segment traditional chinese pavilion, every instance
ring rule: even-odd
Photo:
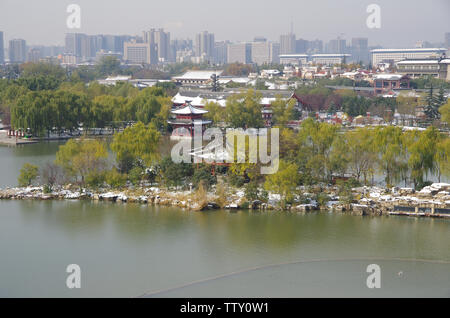
[[[190,103],[185,103],[182,107],[171,112],[176,117],[173,119],[169,119],[168,122],[173,128],[172,137],[187,137],[192,138],[194,134],[194,126],[201,125],[202,133],[203,133],[208,125],[212,123],[212,121],[203,119],[204,114],[209,112],[206,110],[197,108],[192,106]]]

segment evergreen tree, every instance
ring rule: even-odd
[[[433,85],[431,84],[428,92],[425,98],[426,105],[424,111],[428,118],[432,119],[436,119],[440,118],[439,107],[440,107],[438,99],[434,95],[433,89]]]
[[[445,96],[445,92],[443,87],[441,86],[439,90],[438,94],[436,98],[436,101],[438,105],[438,108],[442,106],[447,103],[447,98]]]

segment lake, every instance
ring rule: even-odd
[[[0,297],[284,297],[432,297],[450,297],[450,220],[397,217],[362,217],[325,213],[298,214],[294,213],[238,211],[191,212],[176,208],[156,207],[138,204],[127,204],[80,201],[0,201]],[[41,143],[16,148],[0,147],[0,186],[16,185],[19,168],[26,162],[41,164],[53,160],[59,143]],[[369,289],[366,284],[368,264],[378,264],[381,270],[381,289]],[[81,289],[68,289],[66,268],[71,263],[81,267]]]

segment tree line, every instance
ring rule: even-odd
[[[280,147],[279,168],[276,173],[269,175],[260,175],[260,163],[234,163],[229,166],[220,166],[214,167],[208,164],[174,163],[170,156],[163,155],[160,149],[162,138],[154,123],[146,125],[140,122],[114,135],[111,144],[99,139],[91,140],[85,139],[71,140],[59,148],[55,162],[44,166],[40,170],[36,167],[28,164],[23,167],[18,182],[24,186],[31,184],[39,177],[39,181],[49,192],[57,184],[76,184],[84,188],[108,188],[139,187],[145,182],[168,188],[210,188],[215,185],[216,192],[227,193],[233,188],[244,188],[247,202],[255,200],[267,201],[269,192],[279,194],[283,205],[289,204],[303,195],[298,186],[308,186],[314,194],[316,200],[323,203],[327,199],[321,188],[337,182],[341,200],[352,200],[351,187],[362,185],[373,185],[375,175],[382,176],[387,187],[391,187],[401,183],[412,184],[417,190],[429,184],[431,175],[436,176],[439,182],[443,176],[450,177],[450,138],[432,126],[424,130],[405,131],[397,127],[367,127],[344,131],[339,126],[318,122],[309,117],[302,124],[298,132],[280,126]]]

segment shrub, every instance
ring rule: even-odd
[[[227,204],[227,199],[229,195],[229,191],[228,187],[225,183],[221,182],[217,184],[216,189],[216,195],[217,197],[216,202],[219,206],[220,208],[224,208]]]
[[[424,187],[429,186],[433,183],[429,181],[423,181],[425,182],[421,182],[417,184],[416,189],[418,191],[422,190]]]
[[[139,184],[143,177],[144,170],[140,167],[133,167],[135,168],[131,169],[128,175],[128,177],[131,183],[132,183],[135,185],[139,185]]]
[[[194,194],[193,198],[194,202],[198,205],[199,209],[200,210],[205,207],[206,207],[208,203],[207,192],[206,188],[203,183],[202,181],[198,186],[197,189]]]
[[[105,173],[104,171],[92,171],[86,176],[85,181],[88,186],[93,188],[97,188],[103,185],[105,181],[106,178]]]
[[[317,194],[316,193],[315,199],[318,203],[321,206],[325,206],[329,200],[329,196],[325,193],[321,192]]]
[[[247,200],[251,201],[258,200],[260,196],[257,182],[253,182],[255,181],[248,183],[245,188],[245,196]]]
[[[354,197],[352,190],[352,188],[359,185],[359,182],[356,181],[358,180],[350,179],[347,181],[339,181],[337,182],[338,190],[339,200],[341,203],[348,204],[352,203],[355,198]]]
[[[187,177],[192,176],[193,172],[192,164],[184,163],[180,163],[178,164],[173,162],[170,156],[164,158],[161,162],[159,166],[159,171],[161,178],[161,180],[167,187],[184,185],[182,184],[186,182]]]
[[[107,173],[106,176],[106,183],[113,188],[119,188],[125,186],[127,180],[127,176],[128,175],[119,173],[116,169],[113,169]]]
[[[232,173],[231,172],[228,176],[228,182],[234,187],[238,187],[238,188],[242,187],[245,183],[245,177],[244,177],[240,175],[236,175]]]
[[[211,174],[211,171],[209,166],[205,165],[201,165],[199,168],[195,169],[194,174],[192,178],[192,183],[196,185],[200,185],[201,182],[208,190],[213,184],[217,183],[216,177]]]
[[[244,202],[240,204],[240,208],[243,209],[249,209],[250,205],[251,204],[247,201],[244,201]]]
[[[46,184],[43,186],[43,192],[46,194],[48,194],[52,192],[52,187],[50,185]]]

